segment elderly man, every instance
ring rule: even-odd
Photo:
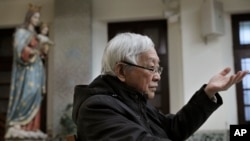
[[[178,141],[185,140],[197,130],[222,103],[222,99],[217,92],[229,89],[229,87],[238,82],[249,72],[247,71],[239,71],[236,75],[227,76],[231,68],[226,68],[221,72],[210,79],[208,83],[203,85],[193,96],[187,104],[176,114],[170,114],[164,115],[151,105],[147,103],[147,99],[153,99],[159,82],[161,78],[161,73],[164,69],[158,65],[160,61],[155,49],[152,40],[146,36],[132,33],[122,33],[114,37],[108,44],[104,52],[102,62],[102,74],[95,79],[90,85],[80,85],[75,87],[73,118],[77,126],[77,137],[79,141],[172,141]]]

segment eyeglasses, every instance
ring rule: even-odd
[[[158,73],[160,76],[163,70],[163,67],[151,68],[149,68],[145,67],[130,63],[125,61],[120,61],[123,63],[130,66],[138,67],[139,68],[148,70],[155,74],[156,73]]]

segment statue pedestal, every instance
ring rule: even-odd
[[[8,141],[22,141],[20,140],[25,141],[41,141],[39,140],[43,141],[46,141],[48,137],[48,135],[39,130],[37,131],[27,131],[20,129],[22,128],[18,126],[14,126],[9,128],[8,129],[5,135],[5,140]]]

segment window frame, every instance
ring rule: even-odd
[[[234,61],[235,71],[237,71],[241,70],[241,59],[244,58],[250,58],[250,44],[246,44],[242,45],[240,43],[240,37],[239,33],[240,29],[240,22],[249,21],[250,21],[250,13],[245,13],[241,14],[233,14],[231,15],[232,27],[233,48],[234,56]],[[238,116],[238,120],[239,124],[250,124],[250,119],[248,122],[245,118],[245,111],[244,94],[243,83],[241,82],[236,85],[236,91]],[[248,75],[250,75],[249,73]]]

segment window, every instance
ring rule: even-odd
[[[248,123],[250,120],[250,74],[246,74],[248,75],[243,79],[242,84],[243,82],[242,86],[243,92],[244,97],[243,95],[243,105],[245,108],[245,112],[244,114],[245,118],[245,119]],[[241,61],[242,70],[250,70],[250,58],[242,58]]]
[[[235,69],[236,71],[241,70],[250,70],[250,35],[250,14],[234,14],[236,15],[232,15],[231,19],[232,19],[233,40],[234,57],[235,65]],[[241,83],[236,85],[237,92],[237,96],[238,114],[239,124],[250,124],[250,72],[242,81]]]
[[[250,44],[250,35],[249,37],[250,33],[250,21],[245,21],[247,22],[240,22],[239,25],[239,30],[240,38],[239,36],[240,42],[241,45],[245,45]]]

